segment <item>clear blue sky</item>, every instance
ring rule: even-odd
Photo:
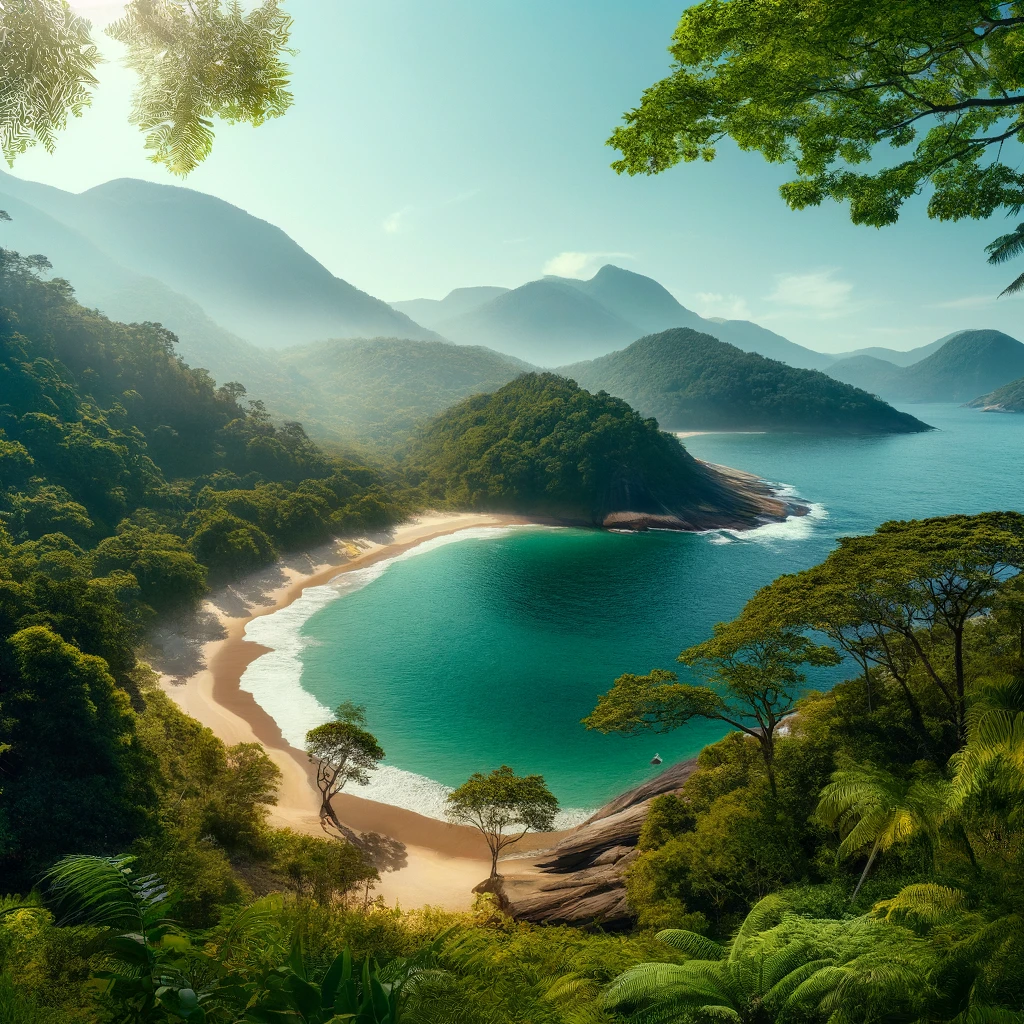
[[[994,300],[998,291],[1024,267],[988,268],[982,247],[1008,226],[1006,220],[945,225],[927,221],[920,201],[909,206],[900,225],[882,230],[851,226],[843,207],[791,213],[776,194],[785,171],[725,145],[713,165],[686,165],[656,178],[619,178],[608,167],[615,154],[603,144],[620,117],[670,65],[666,48],[683,3],[673,0],[294,0],[293,108],[285,118],[261,127],[222,127],[210,160],[182,184],[214,194],[280,226],[335,273],[384,300],[441,296],[455,286],[491,284],[515,286],[548,271],[584,277],[606,261],[653,276],[700,314],[749,317],[809,347],[835,351],[875,344],[907,349],[963,327],[995,327],[1024,338],[1021,300]],[[76,191],[125,175],[181,184],[144,158],[140,135],[126,123],[132,77],[116,64],[116,46],[109,42],[95,105],[64,134],[52,158],[39,149],[18,160],[14,173]],[[76,3],[102,21],[114,5],[103,0]]]

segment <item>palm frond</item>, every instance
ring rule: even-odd
[[[664,943],[697,959],[706,960],[721,960],[727,951],[724,946],[695,932],[678,929],[667,929],[658,932],[655,937]]]
[[[1013,231],[998,237],[986,247],[989,264],[1001,264],[1024,253],[1024,224],[1020,224]]]
[[[772,925],[777,923],[788,904],[786,898],[779,894],[772,894],[760,900],[749,912],[730,944],[729,951],[729,959],[734,961],[741,956],[747,943],[757,934],[766,930]]]
[[[957,889],[933,883],[921,883],[905,887],[894,897],[876,904],[872,912],[876,916],[888,921],[902,921],[911,916],[923,924],[938,924],[955,914],[961,914],[966,904],[965,894]]]

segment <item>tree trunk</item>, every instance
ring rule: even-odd
[[[498,874],[497,870],[498,852],[499,852],[497,846],[491,848],[492,859],[491,857],[491,867],[490,878],[496,878]]]
[[[877,840],[872,849],[867,862],[853,893],[850,899],[850,903],[854,902],[873,864],[878,852],[879,845]]]

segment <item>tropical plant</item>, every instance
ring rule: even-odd
[[[665,930],[657,938],[694,958],[681,964],[645,963],[624,972],[604,991],[603,1004],[610,1009],[633,1014],[637,1020],[669,1024],[696,1021],[726,1020],[747,1024],[763,1024],[801,1013],[836,1022],[879,1019],[875,1014],[882,1008],[891,1013],[916,1002],[924,989],[920,957],[924,953],[908,941],[901,954],[896,945],[909,939],[909,933],[861,918],[846,923],[785,917],[786,902],[775,894],[755,904],[729,944],[721,945],[693,931]]]
[[[838,849],[839,858],[849,858],[868,850],[868,857],[850,901],[855,900],[878,855],[920,835],[937,844],[938,827],[943,817],[947,788],[943,781],[929,776],[903,778],[869,764],[861,767],[837,771],[822,792],[815,816],[827,827],[836,827],[844,834]]]
[[[177,174],[188,174],[209,154],[213,141],[213,118],[258,125],[285,112],[292,102],[283,55],[287,54],[291,20],[276,0],[265,0],[249,10],[237,0],[131,0],[122,17],[108,28],[108,34],[126,46],[125,64],[140,76],[130,120],[144,132],[151,159]],[[22,0],[0,6],[0,150],[9,163],[37,142],[53,152],[56,134],[65,128],[69,115],[78,117],[91,102],[96,66],[103,61],[92,39],[90,22],[74,14],[66,0]]]
[[[491,878],[497,877],[497,861],[502,851],[523,838],[528,831],[551,831],[558,808],[558,799],[548,790],[542,775],[517,776],[511,767],[504,765],[488,774],[475,773],[464,783],[449,794],[446,800],[446,815],[452,822],[474,826],[483,834],[491,854]],[[514,834],[505,834],[510,827]]]

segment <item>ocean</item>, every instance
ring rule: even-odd
[[[601,803],[658,771],[649,762],[656,753],[667,763],[692,755],[727,731],[718,723],[695,722],[670,734],[627,737],[589,733],[579,722],[619,674],[675,667],[679,650],[708,636],[715,622],[733,617],[756,590],[780,574],[809,567],[825,557],[839,536],[869,532],[886,520],[1024,507],[1024,416],[989,414],[950,405],[916,405],[907,410],[939,429],[925,434],[853,438],[747,433],[693,435],[683,442],[696,457],[756,474],[811,504],[811,515],[747,532],[629,534],[539,526],[469,530],[428,542],[404,554],[309,590],[290,607],[250,622],[246,636],[274,650],[249,665],[241,683],[279,723],[287,740],[300,747],[306,730],[329,717],[329,709],[345,699],[366,705],[368,726],[388,753],[383,766],[360,795],[441,817],[445,793],[474,773],[509,764],[519,773],[541,773],[563,806],[562,825],[579,820]],[[818,672],[808,683],[826,687],[846,673],[841,669]]]

